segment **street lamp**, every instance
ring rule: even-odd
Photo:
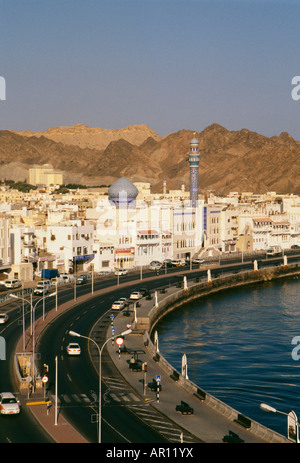
[[[102,352],[106,344],[111,340],[115,338],[115,336],[113,336],[107,339],[104,343],[101,348],[98,345],[95,340],[89,337],[85,336],[73,331],[69,331],[69,335],[86,339],[94,343],[96,346],[98,350],[99,354],[99,404],[98,408],[99,410],[98,415],[99,413],[98,424],[99,424],[98,429],[98,443],[101,443],[101,390],[101,362]],[[129,329],[116,336],[124,336],[131,333],[132,331],[133,330]]]
[[[33,305],[32,300],[32,297],[30,302],[25,298],[21,296],[18,296],[12,293],[8,294],[11,298],[20,299],[29,303],[31,307],[31,315],[32,324],[31,328],[32,342],[32,372],[33,386],[34,388],[35,380],[35,370],[34,366],[35,348],[35,310],[38,303],[44,299],[45,299],[45,295],[42,297]],[[46,297],[52,297],[56,295],[56,293],[55,292],[46,296]],[[23,328],[23,336],[24,334],[24,326]]]
[[[298,436],[299,429],[299,425],[298,421],[297,416],[293,410],[292,411],[288,413],[278,410],[275,408],[267,404],[261,402],[260,407],[260,408],[265,411],[269,412],[282,414],[287,416],[287,437],[288,439],[293,441],[294,442],[299,443],[299,434]]]

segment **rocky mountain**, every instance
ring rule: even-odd
[[[278,136],[267,137],[248,130],[230,131],[217,124],[212,124],[199,133],[184,129],[161,138],[145,125],[110,130],[94,129],[81,125],[65,128],[50,129],[41,133],[0,131],[0,179],[28,180],[28,169],[35,164],[41,165],[46,163],[50,164],[56,169],[64,171],[64,183],[78,183],[90,185],[110,184],[122,175],[133,181],[151,182],[154,191],[162,191],[163,178],[167,179],[167,189],[179,189],[183,183],[189,189],[189,165],[188,161],[189,141],[195,136],[199,141],[200,156],[199,175],[199,192],[212,191],[216,194],[226,194],[231,191],[251,191],[264,194],[267,190],[279,193],[289,193],[300,194],[300,144],[287,133],[282,133]]]
[[[29,137],[35,136],[39,137],[43,136],[51,140],[65,144],[78,146],[82,148],[86,148],[102,150],[106,148],[110,142],[118,140],[122,138],[130,143],[137,145],[142,144],[146,138],[151,137],[158,141],[160,137],[145,124],[128,126],[128,127],[121,129],[104,129],[96,127],[96,128],[81,124],[77,124],[69,127],[63,127],[51,128],[45,131],[40,132],[24,131],[19,131],[18,134]]]

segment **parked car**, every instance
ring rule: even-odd
[[[181,266],[181,260],[179,259],[172,259],[171,262],[172,266],[177,267]]]
[[[7,279],[9,280],[5,280],[4,284],[6,288],[17,288],[22,286],[22,284],[20,280],[18,279]]]
[[[77,343],[72,343],[74,342],[70,343],[69,343],[67,347],[67,351],[68,355],[80,355],[81,353],[81,349],[79,344]]]
[[[4,415],[15,414],[19,414],[20,412],[20,403],[18,399],[10,392],[4,392],[0,393],[0,413]]]
[[[135,291],[130,294],[130,299],[135,300],[141,299],[143,297],[142,295],[139,291]]]
[[[152,261],[150,264],[149,268],[152,270],[158,270],[162,268],[162,263],[158,261]]]
[[[167,259],[163,261],[163,265],[164,269],[166,266],[167,268],[170,267],[174,267],[173,263],[171,259]]]
[[[111,308],[113,309],[111,310],[122,310],[124,307],[124,302],[120,300],[116,301],[113,303]]]
[[[119,269],[115,271],[115,275],[117,276],[120,275],[118,276],[122,275],[126,275],[128,274],[128,270],[126,269]]]
[[[9,316],[5,313],[0,313],[0,324],[3,324],[7,322],[9,318]]]
[[[196,264],[201,264],[205,262],[205,260],[204,259],[196,258],[195,260],[194,258],[192,262]]]

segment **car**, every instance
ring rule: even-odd
[[[45,288],[41,287],[36,287],[33,292],[35,296],[36,295],[41,295],[43,296],[47,294],[48,292],[48,288],[44,287]]]
[[[128,302],[128,298],[122,297],[118,299],[120,300],[119,301],[123,302],[125,308],[127,306],[129,301]]]
[[[150,291],[146,288],[140,288],[139,291],[142,295],[142,297],[148,296],[150,295]]]
[[[68,355],[80,355],[81,353],[81,349],[79,344],[77,343],[71,342],[73,343],[69,343],[67,347],[67,351]]]
[[[192,262],[196,264],[201,264],[205,262],[205,260],[204,259],[196,258],[195,260],[194,258]]]
[[[7,314],[5,313],[0,313],[0,324],[3,324],[7,322],[9,318]]]
[[[139,291],[135,291],[130,294],[130,299],[133,300],[137,300],[142,298],[143,297],[141,293]]]
[[[81,284],[85,284],[87,281],[87,276],[85,275],[83,275],[76,278],[76,284],[81,285]]]
[[[17,288],[22,286],[22,284],[20,280],[16,279],[7,279],[9,280],[5,280],[4,284],[6,288]]]
[[[113,303],[111,308],[114,310],[122,310],[125,306],[123,301],[119,300],[117,301],[116,301]]]
[[[181,260],[179,259],[172,259],[171,262],[172,266],[177,267],[181,266]]]
[[[9,289],[5,286],[4,285],[4,284],[0,284],[0,292],[6,291]]]
[[[300,246],[298,245],[293,245],[292,244],[291,249],[300,249]]]
[[[0,413],[4,415],[20,414],[20,403],[18,399],[10,392],[4,392],[0,393]]]
[[[165,268],[172,267],[174,266],[171,259],[166,259],[165,261],[164,259],[163,266]]]
[[[150,264],[149,268],[152,270],[158,270],[162,268],[162,263],[158,261],[152,261]]]
[[[118,276],[122,275],[126,275],[128,274],[128,270],[126,269],[119,269],[115,271],[115,275],[117,276],[120,275]]]

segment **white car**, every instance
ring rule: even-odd
[[[160,270],[162,267],[162,263],[158,261],[152,261],[150,264],[149,268],[152,270]]]
[[[122,297],[118,299],[120,300],[119,301],[123,302],[124,306],[124,307],[128,305],[128,298]]]
[[[8,392],[3,392],[1,393],[0,394],[0,413],[5,415],[12,414],[19,414],[20,412],[20,403],[19,401],[12,393]]]
[[[143,297],[142,295],[139,291],[135,291],[130,294],[130,299],[135,300],[141,299]]]
[[[119,269],[115,271],[115,275],[119,276],[122,275],[126,275],[128,274],[128,270],[124,269]]]
[[[81,353],[81,349],[78,343],[69,343],[67,347],[67,351],[68,355],[80,355]]]
[[[7,322],[9,317],[8,316],[6,313],[0,313],[0,324],[3,324]]]
[[[201,264],[205,262],[205,261],[206,260],[202,259],[196,258],[198,259],[193,259],[193,261],[192,262],[196,264],[199,263],[197,264]]]
[[[4,283],[5,287],[8,288],[17,288],[22,286],[22,284],[20,280],[16,279],[13,279],[9,280],[5,280]]]
[[[34,295],[42,295],[42,296],[47,294],[48,293],[48,289],[47,288],[37,287],[34,290]]]
[[[117,301],[116,301],[113,303],[111,308],[114,310],[122,310],[124,307],[124,302],[120,300],[119,300]]]

